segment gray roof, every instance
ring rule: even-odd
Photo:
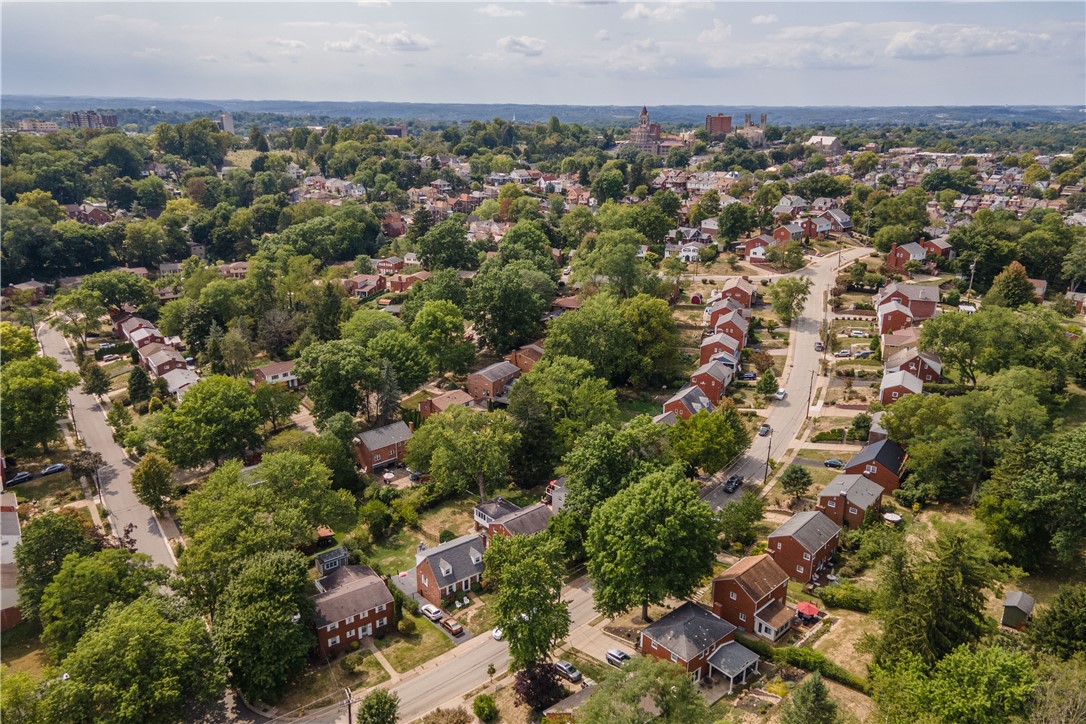
[[[866,446],[846,463],[846,469],[857,465],[875,461],[897,474],[900,470],[906,454],[902,447],[888,438]]]
[[[880,300],[884,299],[895,292],[900,292],[904,295],[911,301],[929,301],[938,302],[940,293],[938,286],[909,284],[892,283],[880,291],[876,297]]]
[[[1004,607],[1014,607],[1028,614],[1032,613],[1035,605],[1035,600],[1030,595],[1020,591],[1010,591],[1004,602]]]
[[[476,534],[472,533],[437,546],[416,553],[416,566],[429,559],[438,587],[444,587],[483,572],[484,568],[482,557],[485,548],[481,538]],[[441,572],[443,562],[451,568],[451,574],[446,576]],[[479,558],[478,564],[472,561],[473,554]]]
[[[318,627],[327,625],[370,610],[380,605],[392,606],[393,597],[383,580],[369,567],[359,565],[339,566],[328,575],[318,580],[318,587],[324,591],[314,596],[315,610],[315,622]]]
[[[883,487],[860,474],[842,474],[834,477],[819,494],[819,497],[828,496],[838,497],[843,494],[848,502],[862,509],[866,509],[872,506],[884,492]]]
[[[521,371],[517,366],[507,361],[502,361],[489,366],[474,373],[479,375],[491,381],[497,381],[512,376],[519,375]]]
[[[542,503],[537,503],[526,508],[515,511],[506,515],[495,522],[504,526],[509,533],[523,535],[532,535],[545,530],[552,515],[550,508]]]
[[[491,519],[496,520],[503,517],[521,510],[520,507],[511,502],[500,497],[476,505],[474,509],[478,512]]]
[[[719,642],[723,638],[736,630],[735,626],[696,604],[688,601],[644,629],[643,633],[658,644],[685,661],[689,661]]]
[[[674,412],[668,412],[659,414],[653,417],[653,422],[657,424],[664,425],[669,427],[673,426],[678,422]]]
[[[806,549],[811,552],[817,551],[826,545],[839,531],[838,525],[820,511],[807,511],[794,514],[791,518],[770,534],[769,539],[780,536],[791,537]]]
[[[704,409],[711,412],[714,408],[713,404],[700,388],[696,386],[687,386],[677,392],[666,404],[677,401],[682,403],[691,413],[696,413]]]
[[[738,676],[747,668],[760,660],[758,654],[733,641],[723,645],[709,657],[709,664],[714,668],[730,677]]]
[[[398,421],[389,425],[361,433],[356,439],[370,451],[404,442],[412,438],[412,431],[403,421]]]
[[[711,360],[699,368],[690,376],[693,377],[703,374],[707,374],[720,382],[730,381],[733,375],[732,370],[719,361]]]
[[[332,561],[346,558],[348,554],[346,548],[342,546],[340,546],[319,554],[315,557],[318,563],[326,563]]]

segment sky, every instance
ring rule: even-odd
[[[1,4],[0,89],[5,94],[132,96],[164,98],[627,105],[1077,105],[1086,105],[1086,3],[1080,2],[699,2],[391,2],[62,2],[6,0]]]

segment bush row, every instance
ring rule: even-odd
[[[816,593],[826,605],[865,613],[869,613],[873,610],[875,601],[875,589],[861,587],[849,582],[840,582],[820,589]]]
[[[759,639],[737,635],[736,640],[759,655],[776,663],[789,665],[809,671],[816,671],[825,677],[862,693],[868,693],[868,685],[866,681],[834,663],[819,652],[809,648],[798,647],[775,647]]]

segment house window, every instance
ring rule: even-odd
[[[734,591],[729,593],[729,596],[732,601],[737,600],[737,597],[735,592]]]
[[[898,392],[892,392],[892,399],[897,399],[899,395]]]
[[[376,626],[377,628],[383,627],[387,625],[387,618],[382,618],[377,621]]]
[[[781,550],[782,548],[782,543],[778,541],[776,544],[776,548],[777,550]]]
[[[330,632],[338,629],[339,625],[338,621],[333,623],[329,624],[326,629],[326,630]]]
[[[379,613],[384,611],[386,607],[386,604],[380,604],[382,605],[378,605],[375,609],[375,612]]]
[[[380,453],[374,455],[374,460],[377,461],[381,461],[382,458]]]
[[[874,474],[878,472],[877,466],[873,465],[867,465],[864,469],[864,475]]]
[[[340,642],[340,636],[329,638],[327,646],[332,647],[337,646]]]
[[[745,613],[740,613],[739,615],[739,619],[742,621],[746,621],[746,618]]]
[[[804,567],[802,566],[796,566],[796,569],[797,573],[804,573]]]
[[[849,513],[852,514],[857,514],[858,510],[854,507],[850,507],[849,509]]]
[[[349,625],[354,622],[355,616],[356,615],[352,615],[348,617],[347,618],[344,623],[347,625]]]
[[[835,508],[836,506],[836,501],[832,499],[831,499],[827,501],[827,507],[831,508]]]
[[[423,585],[424,586],[428,586],[429,582],[427,576],[423,575],[421,577]]]
[[[810,561],[811,559],[811,555],[808,553],[804,553],[803,555],[803,559],[806,561]]]
[[[351,639],[349,638],[354,638],[355,634],[356,633],[354,629],[348,629],[346,633],[346,638]]]
[[[676,654],[672,653],[671,656],[671,661],[676,662],[678,661],[678,658]]]

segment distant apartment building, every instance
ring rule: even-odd
[[[41,121],[34,119],[25,119],[20,121],[18,129],[20,132],[41,133],[51,133],[59,131],[59,127],[57,123],[52,121]]]
[[[727,135],[731,133],[732,125],[732,120],[731,116],[726,116],[719,112],[716,116],[707,115],[705,121],[705,130],[710,136]]]
[[[231,134],[234,134],[234,122],[231,113],[221,113],[219,119],[215,122],[220,131]]]
[[[117,127],[117,118],[115,114],[100,114],[95,111],[88,111],[84,112],[73,112],[68,114],[67,119],[70,128],[91,128],[96,129]]]

